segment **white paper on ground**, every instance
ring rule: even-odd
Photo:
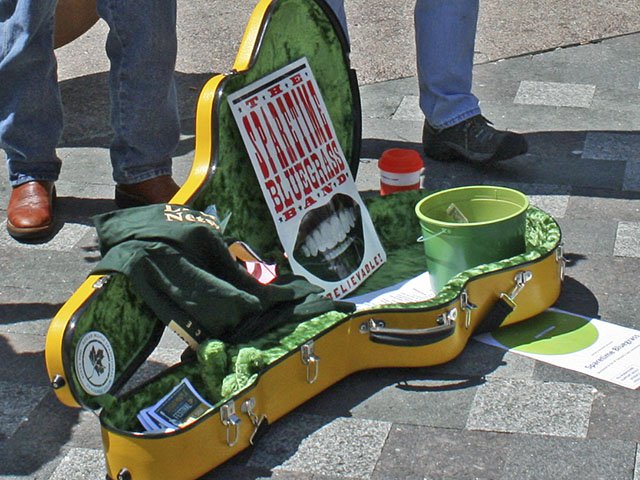
[[[501,328],[493,332],[483,334],[473,337],[478,341],[526,356],[549,364],[576,371],[631,389],[640,388],[640,331],[557,309],[552,308],[522,323]]]

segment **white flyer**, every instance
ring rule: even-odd
[[[358,311],[384,305],[413,303],[426,301],[436,296],[431,283],[431,279],[428,271],[424,273],[413,278],[398,283],[389,287],[360,295],[346,298],[348,300],[355,303]]]
[[[631,389],[640,388],[640,331],[599,320],[586,317],[557,309],[552,308],[531,319],[476,336],[476,340],[530,357],[540,361],[586,374]]]

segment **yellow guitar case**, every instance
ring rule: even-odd
[[[123,387],[158,344],[165,327],[132,288],[124,274],[90,275],[66,303],[51,322],[46,341],[46,362],[51,384],[60,401],[69,406],[99,410],[108,479],[196,479],[253,444],[266,427],[325,389],[358,370],[388,367],[420,367],[441,364],[458,356],[474,333],[525,320],[549,308],[559,296],[564,267],[558,223],[544,212],[530,206],[527,212],[524,253],[462,272],[450,280],[434,298],[423,302],[387,305],[350,314],[330,312],[300,324],[283,326],[248,344],[232,345],[213,340],[202,344],[194,358],[180,362],[128,392]],[[317,81],[343,151],[355,178],[361,140],[359,95],[355,75],[349,64],[347,44],[334,15],[322,0],[260,0],[252,14],[231,72],[213,77],[203,88],[197,105],[195,154],[190,176],[171,202],[202,210],[214,203],[220,211],[233,212],[225,233],[249,243],[260,255],[285,264],[277,234],[227,100],[228,95],[305,56]],[[415,241],[422,234],[413,207],[427,193],[414,191],[367,199],[367,207],[389,260],[366,281],[365,288],[376,289],[413,277],[427,269],[422,245]],[[147,433],[136,417],[139,411],[157,401],[186,377],[213,407],[190,425],[174,431]],[[83,353],[90,350],[94,368],[100,366],[93,380],[82,363]]]

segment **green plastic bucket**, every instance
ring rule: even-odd
[[[502,187],[488,186],[468,186],[441,191],[428,196],[418,202],[415,208],[422,230],[422,239],[427,260],[427,265],[435,292],[439,291],[453,276],[472,267],[512,257],[525,252],[525,239],[526,211],[529,206],[528,197],[519,191]]]

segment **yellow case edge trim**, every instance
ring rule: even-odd
[[[64,381],[64,385],[58,388],[54,388],[55,393],[60,402],[69,407],[80,407],[81,405],[74,398],[69,387],[70,379],[66,378],[66,373],[64,369],[62,348],[63,348],[64,337],[67,327],[73,316],[89,298],[95,291],[94,284],[104,275],[90,275],[61,308],[52,320],[48,329],[45,342],[45,362],[50,382],[52,382],[57,375],[61,376]]]

